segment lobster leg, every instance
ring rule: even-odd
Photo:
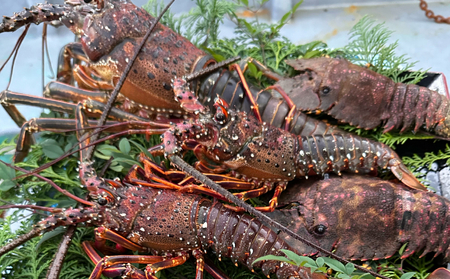
[[[68,84],[73,84],[74,80],[73,73],[72,59],[80,61],[89,62],[82,48],[82,44],[78,42],[73,42],[65,45],[60,51],[58,61],[57,71],[57,75],[58,81]]]
[[[66,101],[71,100],[69,101],[79,102],[83,101],[87,99],[95,100],[100,102],[104,102],[108,97],[105,92],[85,90],[65,83],[52,81],[47,84],[44,90],[43,95],[48,98]]]
[[[76,80],[79,87],[92,90],[96,89],[97,90],[102,90],[111,91],[113,90],[113,86],[107,82],[101,80],[97,80],[91,77],[92,76],[97,76],[98,79],[102,79],[90,68],[85,66],[78,65],[78,64],[74,66],[73,73],[75,80]]]
[[[101,274],[107,277],[113,278],[114,277],[142,279],[146,279],[144,272],[143,272],[132,265],[128,264],[119,264],[108,267],[102,270]],[[102,257],[97,253],[91,243],[85,240],[82,244],[82,248],[91,260],[96,266],[101,260],[102,262]]]

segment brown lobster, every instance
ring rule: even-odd
[[[341,177],[333,177],[323,180],[298,181],[290,184],[289,188],[279,197],[279,209],[267,214],[300,234],[311,233],[317,240],[323,248],[334,251],[337,255],[354,260],[381,259],[392,257],[405,243],[408,243],[401,257],[406,258],[417,252],[422,252],[422,256],[428,253],[433,253],[435,257],[441,255],[447,263],[450,259],[450,201],[434,193],[414,190],[404,186],[403,184],[382,180],[378,178],[346,174]],[[307,251],[311,249],[287,236],[286,241],[301,251]]]
[[[426,189],[403,164],[397,154],[384,144],[374,142],[355,136],[333,133],[328,135],[303,137],[294,135],[286,131],[258,121],[255,117],[244,112],[239,112],[229,109],[226,103],[220,99],[216,100],[214,114],[210,113],[194,96],[183,79],[176,79],[173,85],[176,98],[184,109],[193,113],[192,117],[182,123],[175,124],[162,135],[163,143],[161,147],[155,147],[151,150],[163,149],[166,156],[170,156],[178,153],[184,149],[193,149],[195,154],[200,161],[197,165],[199,169],[209,172],[220,172],[231,170],[233,174],[250,182],[246,187],[251,190],[238,194],[241,198],[246,199],[260,195],[270,190],[277,183],[274,198],[267,209],[272,211],[277,202],[276,198],[286,187],[287,182],[298,176],[305,176],[333,171],[339,174],[344,170],[349,170],[356,173],[375,171],[376,166],[385,167],[390,167],[393,173],[408,186],[422,190]]]
[[[103,90],[110,90],[121,75],[154,18],[142,9],[127,1],[110,0],[87,4],[80,0],[70,0],[64,5],[38,4],[11,17],[5,17],[0,25],[0,33],[14,31],[26,24],[59,20],[75,33],[81,36],[81,43],[71,43],[62,50],[58,70],[58,81],[49,83],[43,93],[47,98],[33,97],[5,90],[0,95],[0,101],[6,110],[18,125],[22,127],[15,158],[18,162],[25,157],[31,142],[31,133],[43,130],[68,130],[69,125],[75,123],[68,121],[65,126],[53,119],[40,119],[28,122],[13,105],[18,103],[39,106],[66,113],[72,114],[75,108],[75,104],[58,100],[81,102],[93,117],[101,111],[108,96]],[[144,121],[159,114],[159,121],[185,113],[174,99],[170,80],[175,76],[183,76],[195,73],[215,63],[215,60],[187,40],[163,25],[158,23],[157,29],[148,40],[128,76],[118,99],[120,109],[114,109],[110,117],[120,121]],[[323,134],[337,129],[317,120],[308,117],[280,98],[273,96],[270,90],[262,90],[246,83],[227,70],[214,69],[195,80],[195,90],[204,104],[212,105],[217,93],[234,108],[247,111],[257,107],[262,120],[278,127],[285,127],[291,132],[304,135]],[[72,58],[86,62],[87,66],[71,64]],[[70,86],[74,79],[81,88]]]
[[[243,264],[252,269],[258,267],[267,275],[274,273],[280,278],[325,278],[325,276],[315,273],[311,273],[309,269],[271,261],[252,263],[259,257],[265,255],[279,255],[282,249],[292,249],[273,231],[248,215],[232,211],[216,201],[212,202],[204,197],[180,192],[183,187],[158,177],[147,168],[134,167],[122,181],[98,178],[90,163],[81,163],[80,168],[81,179],[89,191],[90,201],[83,201],[84,207],[64,210],[52,208],[46,208],[52,212],[57,212],[41,221],[28,233],[12,241],[0,249],[0,256],[20,245],[31,238],[60,226],[69,226],[81,223],[96,226],[96,240],[99,247],[108,240],[118,244],[124,248],[143,253],[151,253],[155,255],[117,255],[101,258],[89,242],[83,243],[83,247],[96,266],[89,278],[100,278],[101,274],[112,277],[119,276],[143,279],[158,278],[154,276],[157,271],[184,263],[191,254],[197,259],[196,278],[202,279],[204,266],[203,253],[210,247],[221,257],[230,257],[234,262]],[[129,265],[131,263],[148,264],[144,272]],[[149,160],[144,158],[144,162]]]
[[[445,138],[450,138],[450,108],[448,98],[427,88],[412,84],[395,83],[389,78],[366,68],[355,65],[344,59],[322,57],[310,59],[288,60],[287,63],[299,72],[295,77],[282,79],[277,83],[289,96],[299,109],[307,111],[318,110],[326,113],[339,120],[361,128],[372,129],[383,123],[384,133],[397,128],[402,132],[412,129],[416,131],[423,128]]]

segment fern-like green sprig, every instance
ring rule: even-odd
[[[434,152],[426,152],[424,156],[425,157],[420,157],[419,155],[415,154],[411,158],[406,156],[402,158],[403,162],[407,165],[413,168],[421,168],[425,166],[430,170],[431,166],[434,162],[441,161],[445,161],[445,165],[450,165],[450,149],[449,145],[446,145],[446,147],[444,151],[440,150],[436,151],[439,153],[435,154]]]
[[[393,32],[386,28],[384,23],[374,24],[377,22],[369,16],[365,16],[351,29],[350,34],[349,43],[344,49],[346,58],[356,64],[367,67],[379,73],[392,78],[395,82],[418,83],[424,76],[426,71],[420,71],[409,72],[417,62],[412,62],[404,55],[396,56],[395,51],[398,46],[398,40],[391,44],[387,43],[390,37]]]

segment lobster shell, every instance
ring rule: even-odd
[[[422,256],[430,252],[435,252],[435,256],[442,254],[447,262],[450,258],[450,201],[434,193],[414,190],[401,184],[383,180],[373,177],[349,175],[322,180],[294,181],[281,196],[279,200],[280,209],[268,215],[284,225],[301,234],[306,230],[318,240],[320,246],[348,259],[357,260],[381,259],[393,256],[404,244],[408,243],[402,258],[408,257],[415,252],[422,251]],[[285,240],[293,247],[307,254],[315,253],[310,248],[286,236]]]
[[[344,59],[320,57],[322,58],[290,60],[286,62],[300,73],[296,77],[281,79],[278,83],[289,95],[300,110],[321,110],[339,120],[361,128],[372,129],[384,123],[384,133],[394,129],[401,129],[401,132],[412,129],[416,131],[424,125],[426,130],[434,129],[436,134],[446,137],[450,136],[448,127],[449,103],[446,97],[424,87],[412,84],[396,83],[389,78],[366,68],[355,65]]]

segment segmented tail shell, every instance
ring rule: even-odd
[[[299,137],[298,140],[297,171],[301,175],[307,175],[312,171],[320,175],[331,170],[337,173],[347,169],[353,172],[358,172],[367,173],[375,170],[378,166],[384,168],[388,166],[391,159],[396,159],[401,162],[400,158],[387,145],[349,134],[342,135],[337,133],[333,133],[328,135],[320,136]]]
[[[216,202],[210,207],[201,207],[198,214],[199,237],[202,244],[202,248],[206,250],[210,247],[216,252],[219,257],[229,257],[236,263],[240,262],[247,266],[251,270],[256,267],[260,267],[265,275],[269,275],[274,272],[279,279],[290,278],[320,278],[320,275],[312,273],[309,269],[275,261],[270,261],[258,262],[253,265],[251,264],[260,257],[267,255],[277,255],[284,256],[280,249],[292,250],[292,248],[279,237],[274,231],[267,227],[257,220],[248,215],[237,213],[226,208],[220,203]]]

